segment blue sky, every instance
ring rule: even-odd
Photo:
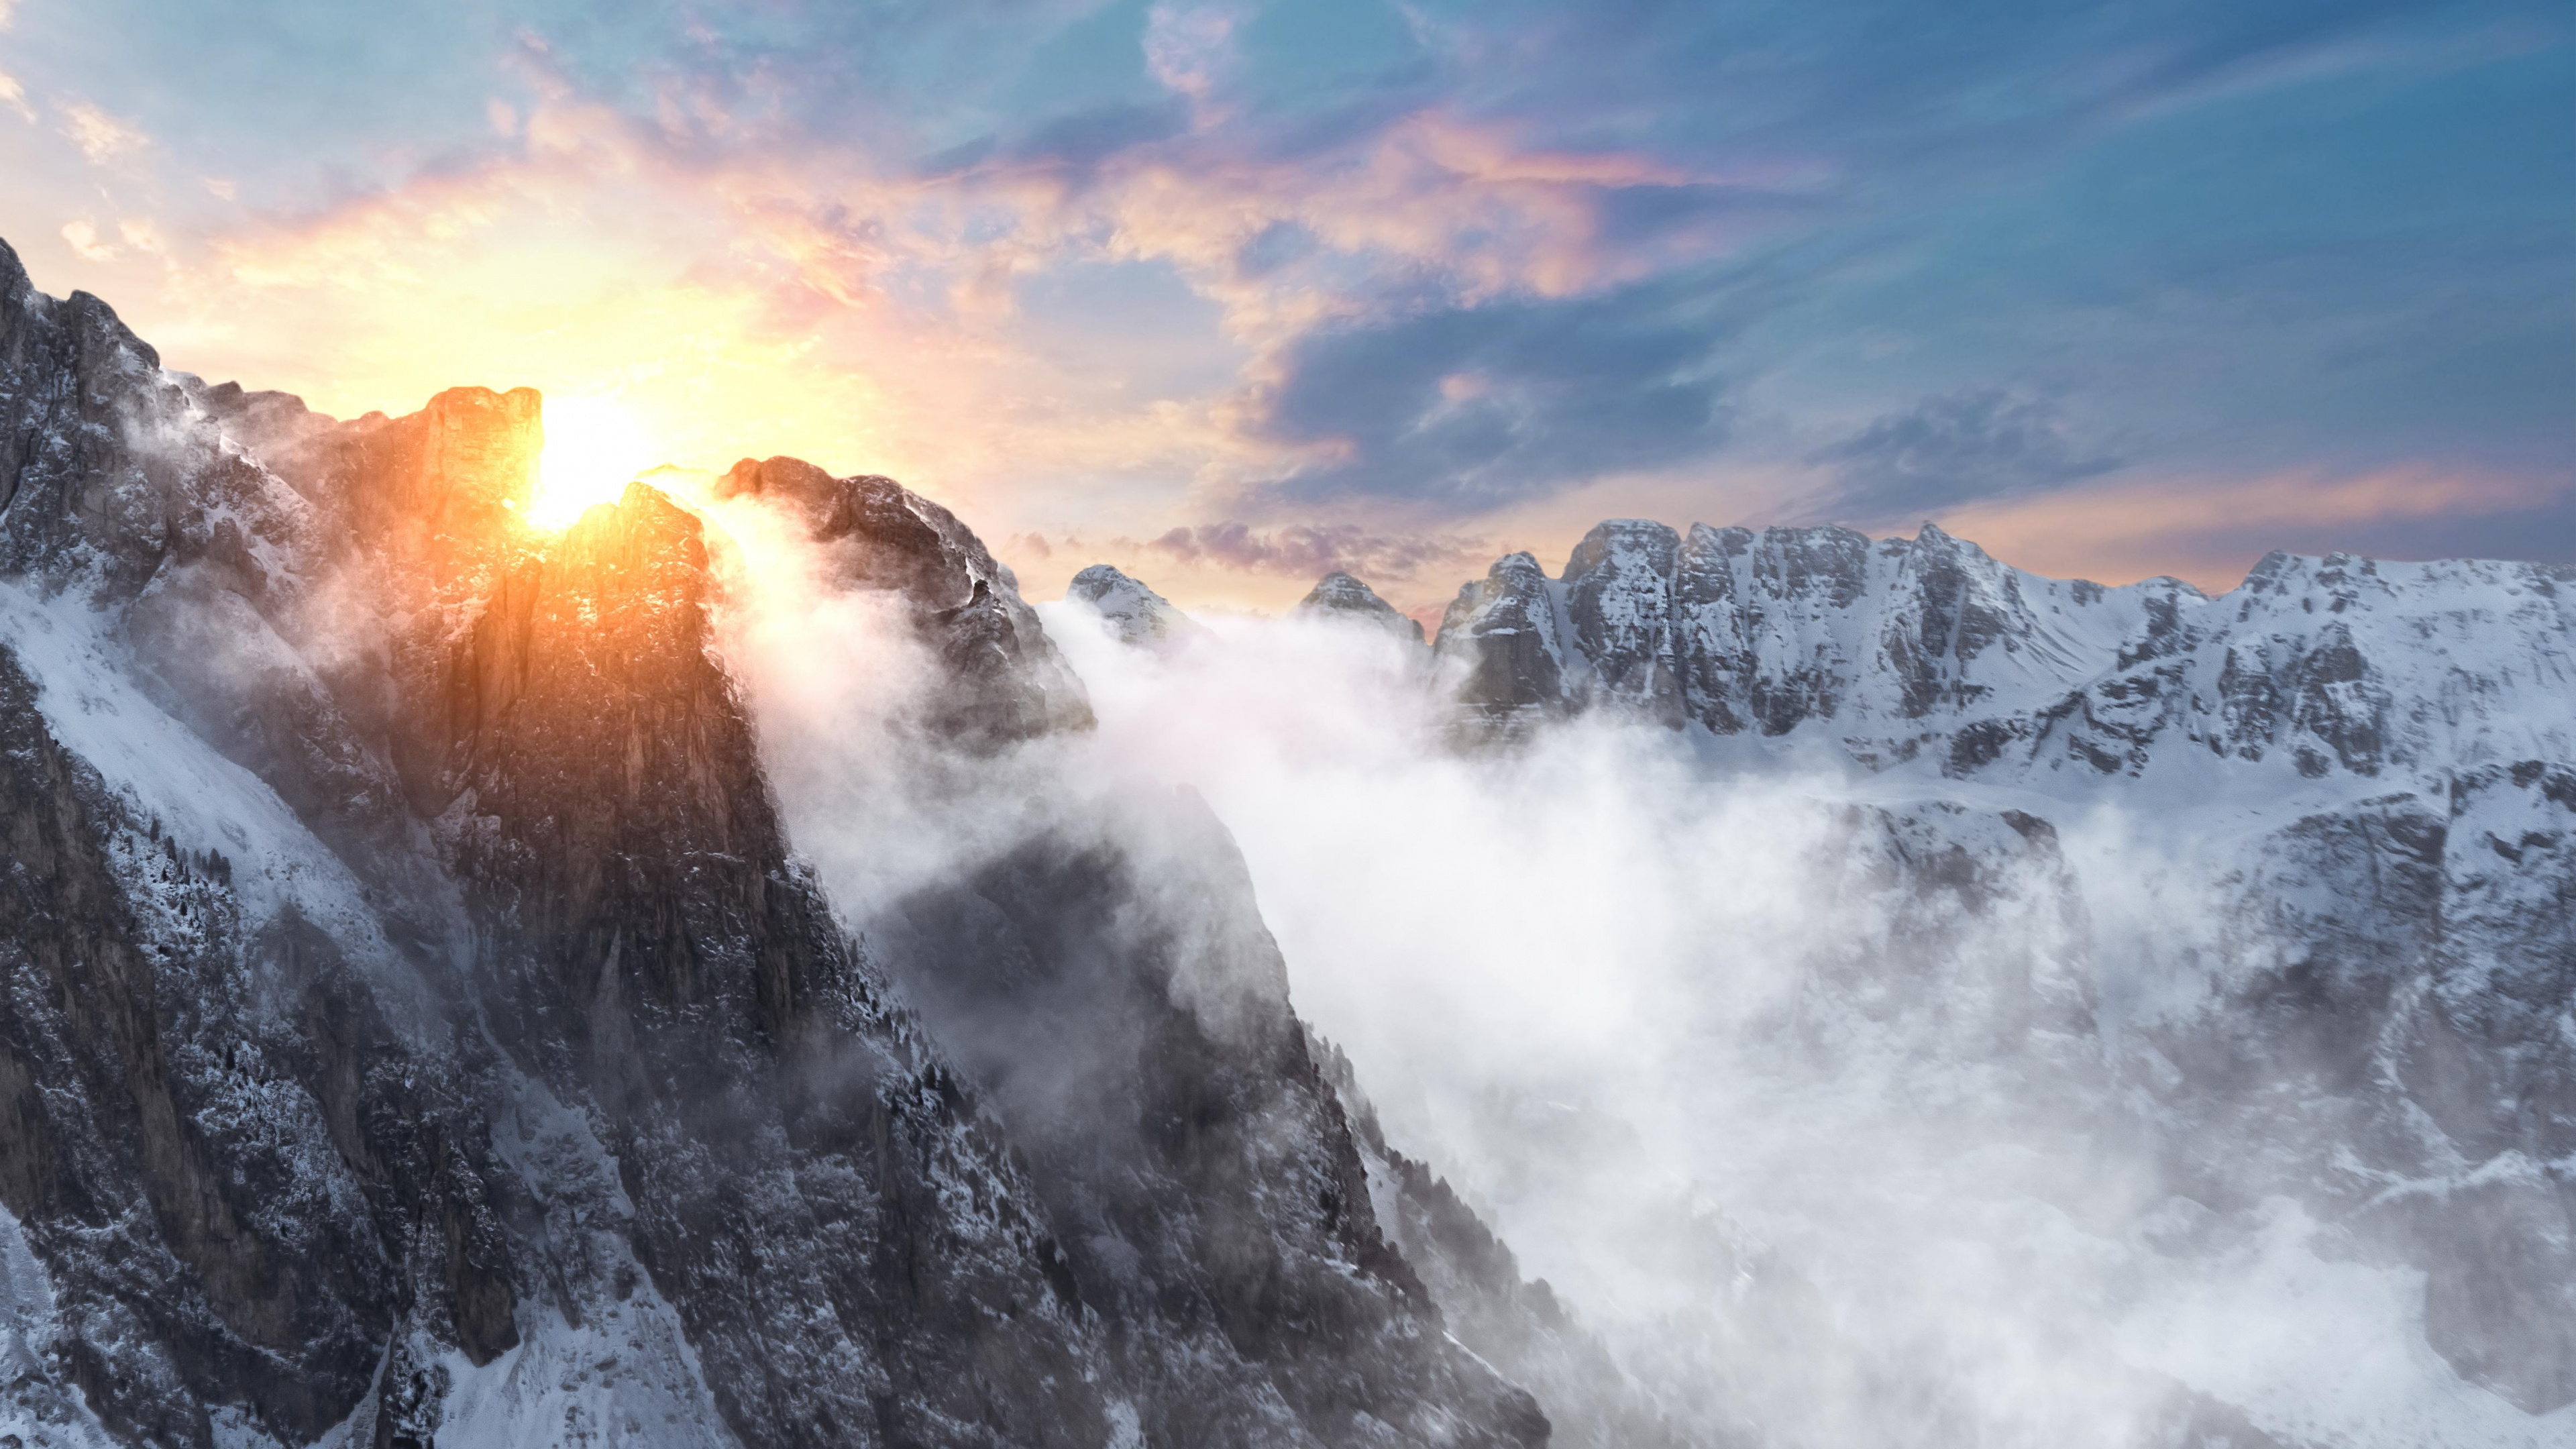
[[[954,502],[1030,576],[1033,590],[1104,556],[1204,601],[1277,602],[1338,563],[1420,603],[1510,546],[1556,558],[1598,517],[1949,527],[2026,566],[2118,580],[2171,571],[2222,588],[2267,548],[2576,559],[2576,25],[2564,4],[2237,4],[1087,3],[358,6],[21,0],[0,10],[0,229],[46,288],[104,294],[178,366],[296,390],[335,411],[404,410],[453,381],[624,398],[685,464],[781,450],[905,477]]]

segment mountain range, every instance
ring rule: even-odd
[[[1496,1225],[1380,1117],[1353,1062],[1302,1022],[1249,865],[1218,814],[1190,791],[1102,794],[1071,763],[1097,721],[1089,689],[1013,576],[949,510],[892,482],[770,457],[707,476],[650,475],[557,533],[527,522],[545,436],[538,394],[457,388],[404,417],[324,418],[294,398],[173,372],[96,297],[49,298],[0,250],[0,1441],[34,1445],[1606,1445],[1828,1443],[1815,1382],[1749,1377],[1727,1356],[1755,1337],[1826,1356],[1801,1264],[1748,1249],[1726,1259],[1738,1291],[1660,1360],[1525,1277]],[[2223,1214],[2286,1198],[2422,1280],[2422,1338],[2462,1380],[2563,1428],[2576,1374],[2576,571],[2537,565],[2269,558],[2232,594],[2037,579],[1928,527],[1915,539],[1611,522],[1591,532],[1556,579],[1519,553],[1461,591],[1434,640],[1346,574],[1324,579],[1300,610],[1402,653],[1459,751],[1508,752],[1574,719],[1669,731],[1747,759],[1820,749],[1915,793],[1852,813],[1830,850],[1899,928],[1820,975],[1804,1010],[1842,1011],[1890,974],[1976,1006],[1944,1017],[1942,1049],[2011,1057],[2154,1161],[2163,1188]],[[2196,833],[2227,902],[2195,959],[2209,990],[2151,1011],[2116,999],[2101,942],[1993,958],[1959,924],[2062,872],[2056,816],[2109,797]],[[777,559],[890,651],[858,731],[899,762],[872,890],[819,872],[739,630]],[[1146,587],[1103,566],[1072,592],[1126,643],[1170,655],[1225,644]],[[2164,1442],[2296,1442],[2242,1404],[2172,1384]]]

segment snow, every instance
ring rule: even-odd
[[[1080,571],[1068,585],[1064,603],[1085,606],[1096,618],[1095,628],[1104,628],[1108,635],[1126,644],[1144,644],[1173,640],[1197,632],[1197,627],[1190,618],[1147,585],[1107,565],[1095,565]]]
[[[392,955],[360,882],[268,786],[154,703],[134,680],[132,658],[115,636],[111,622],[70,592],[42,598],[15,582],[0,581],[0,638],[39,687],[38,707],[55,739],[97,771],[139,820],[159,820],[162,830],[187,852],[220,852],[233,862],[233,886],[254,925],[292,904],[357,959],[387,959]]]
[[[0,1443],[17,1442],[34,1449],[113,1449],[115,1441],[90,1411],[79,1389],[55,1381],[48,1354],[63,1332],[49,1275],[32,1251],[18,1219],[0,1207]]]
[[[2446,1449],[2576,1444],[2576,1404],[2534,1417],[2462,1378],[2426,1345],[2422,1330],[2422,1274],[2319,1256],[2320,1227],[2294,1203],[2277,1199],[2264,1204],[2262,1229],[2253,1240],[2213,1260],[2176,1266],[2121,1323],[2121,1346],[2127,1355],[2243,1407],[2258,1426],[2295,1442]],[[2304,1380],[2293,1385],[2265,1372],[2267,1365],[2286,1361],[2305,1365]]]
[[[437,1433],[442,1442],[495,1449],[741,1449],[720,1415],[679,1317],[633,1254],[630,1226],[634,1211],[613,1161],[583,1114],[561,1103],[540,1084],[523,1078],[516,1083],[516,1114],[495,1133],[495,1150],[526,1180],[547,1213],[546,1236],[574,1275],[558,1289],[579,1305],[581,1323],[572,1323],[553,1295],[523,1295],[518,1320],[520,1343],[479,1368],[453,1350],[440,1360],[451,1378]]]

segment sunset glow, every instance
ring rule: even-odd
[[[652,444],[632,414],[616,401],[599,398],[548,399],[544,412],[545,439],[538,488],[527,515],[531,525],[550,532],[568,527],[593,505],[616,503],[630,481],[657,463]]]
[[[1961,14],[1959,44],[1927,57],[1898,24],[1806,25],[1765,7],[1656,6],[1611,26],[1580,5],[1223,3],[1037,5],[997,28],[980,7],[475,7],[456,16],[252,4],[137,25],[52,0],[0,0],[0,229],[42,290],[103,296],[179,370],[293,394],[329,416],[398,415],[461,383],[616,398],[666,461],[721,467],[751,450],[899,480],[972,518],[1036,596],[1095,561],[1130,568],[1182,606],[1286,609],[1328,568],[1357,572],[1401,608],[1436,610],[1501,551],[1559,561],[1597,519],[1849,525],[1877,535],[2083,511],[2081,532],[2021,529],[2013,562],[2036,569],[2231,582],[2268,550],[2576,559],[2566,319],[2576,273],[2563,197],[2576,190],[2576,31],[2524,0],[2442,6],[2102,7]],[[638,460],[585,439],[535,514],[559,527]],[[2247,488],[2280,506],[2209,522],[2200,503]],[[1721,56],[1764,57],[1759,86],[1709,83]],[[2441,478],[2444,504],[2354,480]]]

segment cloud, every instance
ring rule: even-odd
[[[1942,528],[2024,568],[2059,577],[2085,577],[2116,584],[2163,573],[2183,577],[2213,594],[2233,587],[2260,556],[2275,549],[2314,555],[2339,550],[2389,558],[2500,557],[2576,564],[2576,489],[2565,478],[2416,463],[2345,472],[2303,467],[2255,474],[2170,475],[2110,480],[2025,498],[1973,500],[1934,515]]]
[[[60,234],[76,254],[89,261],[102,262],[114,260],[119,254],[114,247],[101,241],[95,220],[84,217],[65,223],[60,229]]]
[[[165,254],[169,248],[169,242],[155,222],[147,218],[125,218],[118,221],[118,232],[126,244],[141,252],[156,255]]]
[[[1411,580],[1427,570],[1443,574],[1471,566],[1491,553],[1484,540],[1450,535],[1377,533],[1355,524],[1290,525],[1266,530],[1233,521],[1174,528],[1146,543],[1145,548],[1183,564],[1211,563],[1230,569],[1312,579],[1337,570],[1365,578]]]
[[[1775,464],[1751,515],[1829,467],[1844,510],[1931,509],[2082,482],[2113,459],[2038,401],[1958,393],[1876,421],[1794,470],[1818,432],[1810,416],[1766,421],[1743,398],[1865,310],[1872,325],[1908,326],[1937,365],[1944,321],[1915,303],[1940,270],[1914,221],[1975,194],[2007,194],[2110,128],[2291,84],[2323,67],[2415,65],[2406,46],[2360,40],[2467,26],[2370,4],[1955,12],[1930,46],[1909,11],[1873,4],[1829,12],[1638,3],[1371,7],[1387,41],[1295,39],[1284,7],[970,2],[951,7],[771,7],[687,15],[664,3],[530,31],[496,77],[444,59],[450,129],[398,145],[371,121],[238,176],[248,207],[155,209],[175,257],[213,263],[181,277],[196,334],[279,339],[199,366],[280,371],[388,406],[503,357],[655,356],[674,369],[667,405],[737,451],[794,448],[1002,507],[1001,529],[1062,528],[1069,495],[1137,537],[1179,520],[1337,518],[1379,502],[1390,525],[1508,530],[1490,514],[1566,503],[1630,513],[1647,477],[1711,497]],[[2239,255],[2281,255],[2225,234],[2180,278],[2084,272],[2086,297],[2005,291],[2014,345],[2068,346],[2053,317],[2132,343]],[[1048,305],[1100,266],[1150,271],[1212,304],[1133,328]],[[232,179],[193,132],[155,108],[128,122],[92,108],[66,128],[94,159],[151,147]],[[2319,305],[2239,353],[2252,370],[2396,322],[2377,308]],[[2133,363],[2166,379],[2214,344],[2167,329]],[[2371,260],[2355,285],[2459,312]],[[2123,383],[2082,411],[2116,422],[2147,410]],[[35,212],[42,225],[104,203],[65,193]],[[2520,281],[2496,284],[2499,312],[2538,315]],[[2449,226],[2420,232],[2446,261],[2469,245]],[[2558,230],[2506,238],[2556,264]],[[2124,459],[2174,452],[2121,431]],[[1142,336],[1188,365],[1144,366]],[[2279,426],[2331,431],[2314,406]],[[2353,235],[2294,253],[2353,255]],[[1829,382],[1808,405],[1849,407]],[[2097,380],[2119,359],[2075,358]]]
[[[1724,439],[1725,411],[1712,355],[1735,321],[1696,287],[1660,282],[1587,297],[1434,306],[1415,313],[1325,326],[1286,345],[1276,359],[1277,377],[1248,399],[1249,431],[1310,460],[1265,490],[1278,499],[1309,501],[1361,497],[1404,501],[1452,512],[1480,510],[1620,472],[1656,467],[1705,453]]]
[[[1290,524],[1268,527],[1229,520],[1174,527],[1148,539],[1024,533],[1011,537],[1006,548],[1016,558],[1046,564],[1060,558],[1069,564],[1105,561],[1136,569],[1169,569],[1206,579],[1208,570],[1307,582],[1337,570],[1374,581],[1400,582],[1427,581],[1443,593],[1456,578],[1481,570],[1495,552],[1487,539],[1453,534],[1382,531],[1354,523]]]
[[[2054,401],[1987,388],[1929,397],[1907,412],[1885,414],[1844,439],[1812,454],[1809,461],[1833,469],[1839,482],[1820,507],[1839,518],[1874,522],[1926,513],[1973,499],[2018,496],[2060,486],[2114,470],[2122,461],[2073,437]]]
[[[75,102],[64,106],[63,132],[92,164],[101,165],[144,150],[151,144],[151,138],[131,123],[121,120],[86,102]]]
[[[0,105],[12,110],[28,123],[35,123],[38,119],[37,113],[27,99],[23,86],[15,77],[4,71],[0,71]],[[6,22],[6,5],[0,5],[0,22]]]
[[[1157,4],[1149,11],[1143,41],[1147,67],[1155,79],[1174,92],[1204,106],[1237,63],[1235,32],[1247,17],[1246,7],[1229,4],[1168,4]]]

